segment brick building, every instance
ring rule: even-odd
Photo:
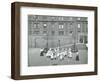
[[[61,46],[61,47],[64,46],[70,45],[74,43],[87,43],[88,27],[87,29],[88,25],[87,18],[85,17],[77,17],[61,16],[55,16],[39,15],[28,15],[28,46],[31,48],[42,48],[47,47],[51,48]]]

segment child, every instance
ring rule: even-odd
[[[77,51],[76,55],[77,53],[76,60],[77,61],[79,61],[79,53]]]
[[[72,55],[71,48],[69,48],[68,53],[68,57],[71,58],[72,58]]]

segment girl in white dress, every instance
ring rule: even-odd
[[[72,55],[71,48],[69,48],[68,53],[68,57],[71,58],[72,58]]]

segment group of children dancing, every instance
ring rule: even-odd
[[[72,58],[73,56],[73,51],[72,53],[71,48],[62,48],[56,47],[58,48],[45,48],[40,50],[41,54],[40,52],[40,56],[46,56],[46,57],[51,59],[52,60],[57,60],[55,59],[64,60],[65,57]],[[76,61],[79,61],[79,52],[78,51],[74,54],[76,54]]]

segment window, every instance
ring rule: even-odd
[[[59,20],[63,20],[63,17],[59,17]]]
[[[36,19],[36,16],[34,14],[33,19]]]
[[[38,16],[36,15],[32,17],[34,18],[33,19],[36,21],[38,20]]]
[[[43,34],[46,35],[47,33],[47,31],[43,31]]]
[[[87,40],[87,36],[80,36],[80,40],[79,38],[80,43],[87,43],[88,41]]]
[[[80,20],[80,16],[79,18],[76,19],[79,20]]]
[[[59,29],[63,29],[64,27],[63,23],[62,25],[61,23],[59,26]]]
[[[70,16],[69,20],[73,20],[72,16],[71,18]]]
[[[84,43],[88,43],[87,36],[84,36]]]
[[[33,24],[33,27],[36,28],[37,28],[37,24]]]
[[[59,35],[64,35],[64,31],[59,31]]]
[[[82,32],[81,31],[81,24],[79,24],[77,25],[78,29],[78,33]]]
[[[55,17],[51,17],[51,20],[55,20]]]
[[[78,24],[78,28],[82,27],[80,26],[82,25]]]
[[[33,28],[39,28],[38,25],[38,23],[33,23]]]
[[[45,22],[43,25],[43,28],[47,28],[47,24]]]
[[[39,34],[41,32],[39,31],[34,31],[33,34]]]

